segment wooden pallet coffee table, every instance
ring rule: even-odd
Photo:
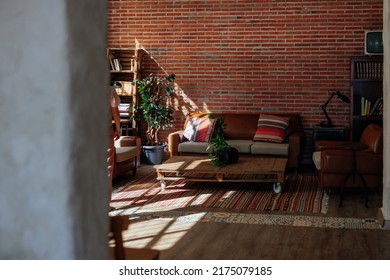
[[[273,189],[278,194],[282,189],[282,184],[284,183],[287,158],[269,158],[243,157],[239,158],[238,162],[220,167],[214,166],[210,159],[203,157],[181,156],[173,156],[157,167],[157,179],[160,180],[162,192],[166,187],[166,180],[175,180],[184,179],[189,181],[228,182],[273,182]]]

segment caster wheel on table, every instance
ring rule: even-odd
[[[166,182],[162,180],[160,182],[161,188],[161,192],[165,191],[166,187]]]
[[[282,189],[282,184],[280,183],[274,183],[273,185],[273,189],[275,193],[280,193]]]

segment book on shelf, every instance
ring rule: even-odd
[[[130,118],[130,110],[131,104],[129,103],[120,103],[118,106],[118,108],[120,115],[121,118]]]
[[[370,101],[364,97],[361,97],[360,108],[360,114],[361,116],[376,115],[381,115],[383,112],[383,97],[380,97],[378,98],[373,102]]]
[[[366,101],[368,100],[364,98],[366,97],[361,97],[361,110],[360,114],[361,116],[365,116],[366,114],[367,109],[366,111],[366,109],[368,101]]]
[[[114,59],[113,55],[109,55],[109,59],[111,70],[115,70],[115,65],[113,59],[114,61]]]
[[[378,61],[374,62],[356,62],[355,67],[356,71],[355,78],[358,79],[382,79],[383,77],[383,63]]]
[[[114,57],[113,55],[109,55],[109,59],[111,70],[117,71],[122,70],[122,66],[120,61],[119,59]]]
[[[371,101],[368,101],[366,98],[365,103],[365,110],[364,115],[369,115],[371,106]]]
[[[122,66],[119,59],[115,58],[114,59],[115,70],[122,70]]]
[[[372,107],[370,114],[373,115],[382,115],[383,113],[383,97],[381,97],[377,98],[377,99]]]

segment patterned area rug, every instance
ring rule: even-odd
[[[156,179],[156,174],[152,173],[136,180],[128,182],[124,185],[114,189],[112,196],[112,201],[111,206],[117,209],[116,214],[121,215],[130,215],[150,212],[188,210],[195,209],[199,210],[206,209],[212,209],[216,211],[228,210],[243,211],[267,211],[290,212],[317,213],[326,213],[329,197],[319,186],[315,176],[304,176],[300,175],[292,176],[287,176],[281,193],[276,194],[273,190],[272,183],[248,183],[236,182],[232,183],[222,182],[218,183],[202,182],[186,182],[185,180],[171,181],[167,181],[167,186],[165,191],[161,192],[160,184]]]
[[[243,224],[272,225],[286,226],[305,227],[330,228],[359,229],[381,229],[381,226],[378,220],[370,218],[335,217],[298,215],[276,214],[250,213],[213,212],[185,211],[163,211],[151,213],[137,213],[128,216],[132,220],[140,221],[157,220],[166,220],[178,222],[209,222]],[[119,214],[121,211],[115,211],[110,214]]]

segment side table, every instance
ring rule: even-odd
[[[313,127],[313,137],[314,143],[318,140],[323,140],[342,141],[347,140],[348,136],[348,128],[346,127],[326,127],[317,126]]]
[[[352,176],[353,183],[355,183],[355,179],[357,175],[361,180],[363,184],[363,188],[365,201],[365,207],[368,208],[368,202],[367,185],[365,180],[363,176],[357,169],[357,164],[356,151],[367,149],[368,147],[367,145],[356,142],[352,142],[346,145],[345,144],[345,149],[351,150],[353,154],[352,163],[352,171],[345,177],[342,187],[341,185],[340,196],[340,201],[339,206],[342,207],[343,205],[343,194],[344,188],[349,178]]]

